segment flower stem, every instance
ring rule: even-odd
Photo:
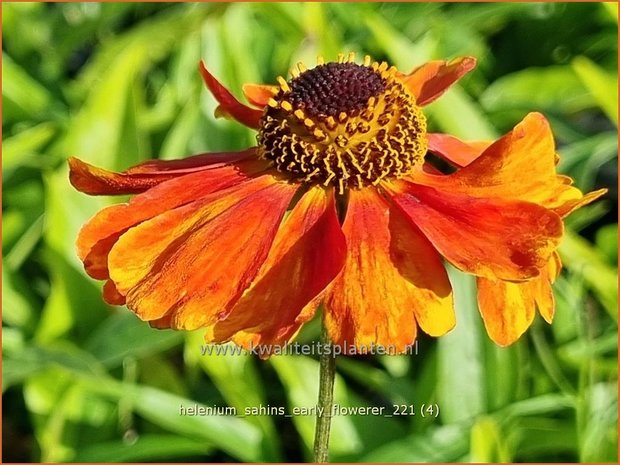
[[[322,351],[320,355],[319,394],[317,408],[317,419],[315,432],[314,449],[314,463],[327,463],[329,454],[329,440],[331,423],[336,360],[334,354],[328,348],[331,343],[324,324],[321,335],[321,345]]]

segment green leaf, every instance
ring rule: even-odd
[[[53,265],[47,267],[51,274],[51,291],[48,298],[45,302],[35,337],[38,342],[46,342],[67,337],[72,331],[73,337],[78,340],[85,337],[92,331],[92,327],[109,311],[109,307],[102,301],[100,288],[89,278],[79,271],[61,255],[48,248],[45,253],[46,263]]]
[[[280,37],[285,37],[290,40],[289,44],[295,44],[303,40],[304,36],[303,18],[299,16],[299,5],[287,2],[275,2],[271,3],[257,2],[252,4],[253,10],[256,12],[259,24],[270,23],[271,27],[268,31],[271,35],[276,34]],[[262,48],[267,50],[272,49],[274,52],[286,57],[286,61],[291,59],[287,56],[291,51],[292,46],[282,47],[281,53],[278,49],[281,47],[275,47],[265,44]]]
[[[425,108],[425,112],[429,115],[431,121],[435,122],[441,131],[468,140],[491,140],[496,138],[497,134],[496,130],[484,114],[481,108],[458,86],[453,86],[440,98],[433,102]]]
[[[231,60],[229,56],[236,56],[241,52],[238,39],[233,35],[234,27],[227,28],[220,20],[211,19],[205,22],[203,27],[202,44],[202,57],[212,73],[238,98],[242,99],[241,85],[245,82],[255,81],[259,70],[253,71],[254,66],[246,66],[244,60]],[[249,146],[255,145],[255,132],[235,122],[224,119],[215,119],[214,113],[218,103],[201,81],[201,110],[207,122],[202,130],[202,146],[206,147],[207,151],[224,151],[245,149]],[[244,22],[242,14],[230,20]],[[241,40],[246,39],[249,48],[250,39],[246,36],[241,36]],[[195,79],[200,79],[197,75]]]
[[[122,153],[134,158],[138,152],[138,146],[123,146],[121,141],[127,119],[132,85],[144,65],[145,52],[140,46],[136,45],[121,51],[106,71],[98,85],[93,87],[85,103],[74,120],[62,144],[57,150],[64,152],[65,156],[74,155],[98,166],[109,168],[125,168],[132,163],[122,159]]]
[[[596,102],[570,66],[555,66],[542,68],[529,68],[502,76],[487,87],[480,98],[480,102],[485,109],[490,112],[505,111],[509,109],[518,109],[525,112],[536,111],[550,111],[570,114],[593,106]]]
[[[83,267],[75,253],[75,242],[79,229],[96,211],[108,202],[91,198],[75,191],[68,181],[67,165],[46,176],[47,198],[47,226],[45,236],[49,259],[48,263],[53,282],[52,291],[46,304],[38,336],[40,340],[58,337],[78,325],[80,331],[86,331],[89,324],[99,319],[107,311],[96,284],[81,271]],[[138,126],[133,113],[133,104],[139,104],[139,98],[132,100],[136,95],[133,84],[144,58],[143,49],[134,45],[121,52],[104,75],[98,85],[93,88],[66,135],[53,149],[63,157],[71,154],[80,156],[101,166],[109,167],[138,161],[142,149]],[[123,153],[128,154],[129,160],[120,157]],[[83,308],[89,308],[90,312],[84,312]]]
[[[197,30],[188,35],[176,50],[173,56],[173,63],[171,67],[169,82],[178,101],[181,102],[193,103],[195,107],[199,106],[195,104],[198,91],[203,88],[204,83],[194,73],[188,72],[188,70],[197,69],[197,64],[202,57],[201,53],[200,31]]]
[[[618,7],[616,2],[601,2],[601,5],[604,9],[615,22],[618,23]]]
[[[26,213],[17,209],[7,208],[2,211],[2,240],[3,252],[5,252],[11,248],[19,239],[28,226]]]
[[[420,399],[413,397],[419,391],[411,389],[411,378],[404,376],[392,376],[384,370],[369,365],[364,361],[359,360],[343,357],[338,360],[338,366],[340,371],[365,386],[379,392],[395,404],[404,404],[416,402]],[[385,356],[391,359],[404,358],[408,358],[408,356]]]
[[[114,367],[119,366],[125,357],[130,356],[137,358],[145,357],[151,354],[163,351],[180,344],[183,339],[183,333],[171,330],[153,330],[147,323],[140,320],[128,310],[122,308],[118,313],[109,317],[100,324],[90,336],[84,345],[85,349],[95,356],[105,367]]]
[[[586,304],[588,290],[582,276],[577,273],[561,273],[553,285],[556,309],[553,322],[551,329],[554,336],[554,340],[558,343],[565,343],[573,340],[578,337],[580,329],[576,322],[580,321],[582,310]]]
[[[31,297],[27,294],[27,288],[26,284],[19,275],[11,274],[4,265],[2,268],[2,321],[7,324],[21,328],[31,330],[36,321],[35,303]]]
[[[613,383],[599,383],[592,385],[589,391],[588,408],[585,428],[581,436],[580,461],[586,463],[599,463],[603,462],[614,463],[618,462],[618,395],[617,382]]]
[[[196,331],[187,334],[185,352],[187,360],[196,360],[218,389],[228,404],[234,407],[240,412],[244,412],[246,408],[252,408],[262,405],[267,405],[267,399],[255,364],[256,360],[250,354],[243,354],[229,353],[225,354],[209,353],[202,354],[201,351],[204,344],[204,331]],[[280,446],[279,439],[273,424],[272,417],[264,415],[247,416],[247,421],[259,425],[267,439],[266,443],[269,448],[268,460],[280,460],[278,450]]]
[[[618,125],[618,85],[617,76],[611,75],[589,59],[583,56],[578,56],[572,62],[573,68],[578,76],[598,103],[600,107],[615,124]]]
[[[453,290],[457,323],[456,327],[449,333],[438,340],[438,366],[437,389],[438,402],[444,423],[448,424],[470,419],[486,410],[485,369],[483,362],[482,343],[481,338],[486,337],[483,332],[476,299],[475,281],[473,277],[466,275],[449,266],[449,275]]]
[[[97,54],[90,61],[73,85],[73,92],[79,94],[105,86],[100,80],[107,75],[121,62],[129,55],[135,58],[134,67],[141,72],[145,72],[148,66],[167,57],[178,45],[179,41],[186,36],[190,36],[200,29],[207,14],[212,10],[213,6],[204,4],[194,4],[189,7],[169,8],[142,21],[138,22],[124,33],[118,34],[112,37],[97,49]]]
[[[150,387],[137,385],[130,386],[120,383],[110,381],[93,385],[88,379],[89,387],[104,395],[110,396],[116,399],[123,397],[129,398],[136,412],[146,419],[168,430],[187,437],[206,440],[210,444],[222,450],[231,456],[241,461],[254,462],[263,461],[262,448],[262,434],[257,427],[244,420],[233,416],[217,415],[194,415],[182,414],[182,409],[192,408],[201,409],[206,412],[208,406],[201,404],[189,399],[173,395]]]
[[[46,167],[50,165],[53,160],[49,157],[41,156],[39,153],[57,132],[56,125],[54,122],[46,122],[23,130],[12,136],[5,138],[2,143],[2,164],[3,178],[5,182],[13,173],[15,169],[21,166]]]
[[[567,394],[553,393],[548,394],[532,397],[512,403],[504,408],[497,412],[498,418],[505,419],[512,419],[515,417],[519,417],[539,415],[543,415],[552,413],[556,415],[563,411],[575,409],[575,397]]]
[[[618,252],[618,223],[614,224],[610,224],[602,227],[597,231],[595,240],[597,249],[607,258],[607,263],[613,266],[617,266]]]
[[[43,418],[37,429],[38,442],[41,448],[41,462],[66,462],[71,460],[80,444],[80,440],[87,442],[95,440],[104,440],[114,433],[114,406],[80,384],[69,374],[65,373],[58,378],[65,382],[64,386],[60,385],[57,391],[51,391],[52,395],[49,399],[52,403],[47,413]],[[49,378],[58,376],[57,372],[52,371],[29,381],[25,389],[29,402],[37,395],[41,396],[48,393]]]
[[[133,369],[134,381],[139,379],[140,383],[146,385],[180,396],[187,397],[189,394],[188,382],[186,378],[186,373],[170,355],[167,351],[158,353],[153,351],[149,356],[142,358],[138,361],[130,357],[123,360],[123,369],[124,377],[127,378]],[[132,406],[127,403],[127,411],[131,412]],[[123,379],[127,382],[132,380]]]
[[[20,329],[7,326],[3,326],[2,331],[2,350],[4,354],[15,352],[23,350],[26,345],[26,342],[23,333]],[[2,389],[6,389],[4,385]]]
[[[567,231],[559,248],[560,254],[566,267],[572,271],[580,274],[591,289],[598,297],[610,316],[617,321],[618,296],[617,275],[617,270],[608,265],[596,249],[591,246],[585,239],[569,231]]]
[[[23,351],[6,353],[3,362],[3,389],[22,382],[30,376],[44,371],[54,367],[60,367],[72,372],[100,376],[105,372],[94,358],[84,351],[78,349],[68,342],[45,347],[31,345]]]
[[[606,357],[609,362],[612,369],[611,375],[617,375],[617,332],[600,336],[593,340],[589,340],[582,338],[566,343],[558,348],[558,357],[566,363],[578,368],[584,364],[588,363],[592,364],[594,369],[603,371],[603,362],[602,358]]]
[[[317,42],[315,51],[324,56],[328,61],[332,61],[337,57],[338,53],[343,53],[346,51],[342,49],[340,25],[328,20],[330,13],[326,10],[329,6],[329,3],[315,2],[308,2],[303,4],[304,12],[303,17],[307,34],[316,34]]]
[[[262,435],[258,429],[246,421],[232,416],[213,415],[181,415],[181,407],[208,407],[192,400],[174,395],[146,386],[126,384],[107,377],[98,361],[86,352],[70,346],[56,344],[53,349],[41,347],[10,355],[3,365],[4,381],[10,385],[34,373],[41,373],[54,367],[63,369],[83,382],[89,391],[118,400],[122,398],[130,401],[138,414],[164,428],[178,433],[205,440],[239,460],[255,462],[262,461]]]
[[[319,366],[316,361],[307,357],[295,356],[275,356],[270,359],[270,363],[274,368],[285,387],[289,403],[288,413],[291,414],[293,407],[308,408],[317,407]],[[335,455],[351,454],[361,449],[362,445],[351,419],[347,416],[336,416],[332,418],[330,454]],[[303,441],[307,453],[313,449],[316,415],[309,412],[301,415],[292,415],[292,420]],[[342,405],[349,405],[343,380],[337,376],[334,393],[334,403]]]
[[[23,263],[31,253],[39,241],[42,236],[44,218],[42,214],[26,229],[7,254],[4,262],[9,269],[13,271],[17,270]]]
[[[491,463],[496,462],[503,463],[511,461],[511,457],[504,442],[504,436],[501,431],[498,424],[490,417],[481,416],[476,420],[471,429],[471,461],[481,463]]]
[[[199,126],[200,116],[200,108],[195,102],[190,100],[181,111],[178,115],[172,126],[168,132],[162,144],[159,158],[164,159],[169,159],[182,158],[187,152],[188,144],[192,136],[196,131]]]
[[[71,461],[79,463],[110,463],[159,461],[165,459],[177,460],[184,457],[201,457],[213,452],[212,447],[201,440],[173,435],[157,434],[140,435],[135,441],[112,441],[93,444],[78,450]]]
[[[485,379],[487,403],[489,411],[494,411],[514,401],[518,397],[519,381],[521,377],[519,359],[519,342],[509,347],[500,347],[490,340],[485,333],[482,338],[484,350],[484,365],[486,369],[486,375]]]
[[[362,458],[359,462],[374,463],[442,463],[461,462],[463,457],[467,454],[469,446],[468,426],[452,425],[433,427],[423,434],[416,434],[389,443],[378,448]]]
[[[26,120],[38,120],[46,114],[47,114],[52,103],[53,99],[47,88],[32,77],[7,54],[2,52],[2,76],[3,124],[13,121]]]
[[[611,207],[608,201],[603,196],[603,199],[592,204],[586,205],[571,213],[569,217],[566,218],[564,223],[566,228],[578,233],[588,227],[604,219],[606,215],[610,212]]]
[[[80,227],[97,211],[107,203],[100,198],[89,197],[75,191],[68,181],[68,166],[63,166],[46,177],[46,221],[44,233],[45,242],[44,257],[47,271],[50,275],[51,285],[42,313],[36,336],[38,341],[47,341],[67,336],[73,329],[73,337],[86,337],[92,330],[95,325],[108,315],[110,308],[101,298],[101,284],[86,275],[76,252],[75,243]]]
[[[414,42],[397,30],[384,18],[380,15],[367,15],[365,18],[365,23],[375,39],[389,58],[392,64],[398,67],[401,71],[406,73],[415,67],[420,65],[433,58],[436,52],[437,45],[437,41],[433,36],[432,32],[427,33],[417,41]]]
[[[533,457],[566,454],[570,457],[575,454],[577,447],[577,436],[573,424],[559,419],[528,417],[515,421],[508,432],[507,440],[512,444],[514,452],[514,462],[530,462]],[[574,460],[566,460],[572,462]]]
[[[35,176],[19,180],[14,184],[8,183],[3,185],[3,214],[2,223],[3,227],[2,246],[4,255],[13,270],[19,268],[24,259],[32,252],[40,237],[44,223],[44,213],[45,201],[43,187],[39,179]],[[12,259],[9,255],[13,255]]]

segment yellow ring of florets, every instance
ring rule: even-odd
[[[381,84],[361,107],[349,108],[332,115],[323,114],[296,98],[297,103],[293,103],[291,89],[299,77],[325,66],[320,57],[318,67],[309,71],[300,63],[298,69],[290,71],[294,79],[288,82],[279,77],[280,90],[269,102],[262,119],[258,135],[259,153],[263,158],[271,161],[276,169],[296,180],[311,184],[334,185],[341,194],[345,188],[360,188],[367,185],[377,185],[382,179],[403,177],[423,162],[428,144],[426,134],[426,120],[414,97],[398,78],[396,68],[388,67],[386,63],[370,63],[370,58],[366,57],[363,65],[356,65],[367,75],[370,69],[381,79]],[[341,54],[338,63],[353,63],[354,56],[350,53],[348,61]]]

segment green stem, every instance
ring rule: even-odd
[[[314,451],[314,463],[327,463],[329,455],[329,441],[332,411],[336,359],[329,347],[331,343],[324,324],[321,335],[321,345],[319,383],[319,395],[317,407],[317,419],[315,432]]]

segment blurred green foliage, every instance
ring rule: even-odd
[[[151,330],[124,308],[110,308],[101,301],[99,284],[85,276],[73,246],[79,227],[100,208],[117,199],[91,198],[76,192],[68,184],[66,158],[72,154],[103,167],[121,169],[151,157],[176,158],[199,152],[245,148],[254,143],[254,134],[238,125],[212,117],[215,104],[198,77],[197,64],[200,58],[238,95],[242,82],[271,82],[299,59],[313,65],[317,53],[333,60],[339,51],[368,53],[406,70],[426,60],[474,54],[479,60],[478,69],[426,110],[432,129],[471,139],[493,137],[507,131],[529,111],[543,111],[553,125],[562,159],[559,168],[585,190],[609,185],[608,199],[580,210],[568,220],[569,230],[561,251],[566,267],[556,286],[557,316],[551,328],[537,320],[530,332],[510,348],[497,348],[486,336],[477,311],[472,279],[451,271],[457,302],[458,327],[440,341],[421,336],[418,355],[407,357],[356,357],[339,359],[336,399],[344,405],[438,404],[439,418],[350,416],[334,419],[331,448],[333,461],[421,462],[484,461],[617,462],[617,103],[617,10],[609,3],[495,3],[457,4],[425,3],[242,3],[238,4],[94,3],[2,3],[3,206],[3,461],[301,461],[310,459],[314,421],[312,417],[179,416],[180,405],[281,406],[313,406],[316,401],[318,364],[312,357],[276,357],[266,362],[249,357],[200,356],[201,334]],[[303,341],[318,337],[316,321],[298,337]]]

